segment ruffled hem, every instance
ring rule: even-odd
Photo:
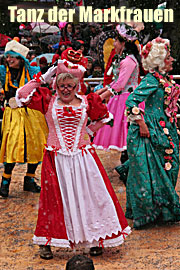
[[[166,219],[166,217],[162,215],[161,220],[163,222],[176,222],[180,221],[180,204],[179,206],[172,204],[170,204],[167,200],[160,198],[156,198],[155,201],[156,207],[153,207],[155,208],[151,210],[152,215],[148,215],[137,218],[134,219],[132,213],[131,209],[127,209],[125,214],[126,218],[131,219],[133,219],[134,224],[133,227],[135,228],[139,228],[145,225],[155,222],[163,212],[163,207],[165,207],[169,209],[172,213],[173,217],[169,217],[169,215],[168,214]]]
[[[120,147],[122,148],[112,145],[108,146],[108,148],[104,147],[100,145],[97,145],[93,144],[93,147],[98,150],[106,150],[104,151],[116,150],[120,152],[125,151],[123,150],[127,150],[127,146]]]
[[[45,245],[47,244],[51,246],[66,248],[72,248],[72,246],[75,247],[90,248],[96,246],[111,247],[115,247],[121,245],[124,241],[127,236],[131,233],[131,229],[128,225],[121,233],[121,235],[115,238],[111,239],[104,240],[100,240],[98,241],[94,240],[91,242],[85,241],[87,242],[80,242],[75,244],[68,240],[64,239],[49,238],[43,237],[38,237],[34,235],[33,239],[33,243],[39,245]]]

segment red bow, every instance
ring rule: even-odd
[[[77,64],[76,66],[68,66],[70,65],[66,62],[68,61],[65,61],[64,64],[67,68],[75,69],[79,69],[78,68]]]
[[[80,149],[82,150],[82,157],[85,151],[86,155],[87,153],[86,148],[85,150],[86,145],[84,145],[79,148]]]
[[[100,247],[104,248],[103,241],[104,240],[99,240],[99,247]]]
[[[76,116],[76,114],[74,110],[73,111],[72,107],[63,107],[64,113],[63,111],[63,116]]]
[[[43,73],[39,72],[38,73],[33,75],[33,77],[37,82],[41,82],[40,78],[42,74]]]
[[[47,241],[45,245],[46,247],[51,240],[51,237],[46,237],[48,241]]]
[[[125,240],[125,236],[128,236],[128,234],[124,232],[122,232],[121,235],[123,235],[123,239]]]

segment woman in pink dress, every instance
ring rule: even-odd
[[[99,130],[96,135],[93,141],[94,144],[97,149],[113,149],[117,150],[121,152],[126,151],[127,147],[127,143],[126,141],[128,129],[127,128],[127,119],[125,115],[125,103],[127,98],[130,94],[138,85],[139,65],[140,61],[140,57],[138,49],[135,43],[138,38],[138,34],[131,26],[121,23],[116,28],[116,35],[114,45],[116,53],[112,60],[112,64],[109,70],[107,75],[113,74],[113,81],[102,89],[97,92],[102,93],[107,90],[107,89],[111,91],[112,96],[109,101],[107,105],[109,111],[113,114],[114,120],[113,127],[106,125]]]
[[[54,81],[54,86],[56,93],[53,97],[49,89],[41,86],[42,81],[51,83],[52,77],[56,71],[55,67],[50,68],[46,74],[39,76],[18,90],[16,97],[16,101],[19,107],[25,104],[30,107],[38,110],[45,114],[49,129],[49,134],[43,160],[41,178],[41,190],[37,225],[33,239],[34,243],[40,245],[40,256],[44,259],[51,259],[53,256],[50,246],[63,247],[63,248],[79,246],[90,248],[90,255],[97,255],[102,253],[102,247],[108,247],[117,246],[123,243],[125,238],[131,231],[108,177],[95,151],[90,142],[86,127],[88,116],[93,123],[88,126],[88,130],[91,135],[106,123],[112,119],[111,115],[108,111],[106,106],[102,103],[99,95],[92,93],[87,96],[77,94],[80,79],[81,79],[85,70],[82,66],[71,63],[64,59],[58,62],[56,77]]]

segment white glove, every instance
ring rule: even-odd
[[[53,66],[49,68],[46,73],[41,76],[43,78],[43,82],[50,84],[52,83],[54,78],[53,77],[54,74],[56,74],[57,68],[57,66]]]

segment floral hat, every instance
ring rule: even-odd
[[[133,27],[129,25],[124,23],[121,23],[116,26],[116,30],[121,37],[125,39],[125,41],[132,41],[130,42],[137,40],[139,36],[138,37],[138,32],[136,30],[135,31]]]
[[[134,29],[132,26],[125,23],[121,23],[116,26],[116,29],[107,31],[100,35],[99,39],[98,50],[98,54],[100,63],[103,64],[104,62],[104,58],[106,43],[109,48],[108,40],[113,39],[118,35],[122,37],[123,38],[125,42],[132,42],[138,40],[139,36],[138,32],[135,30]],[[112,48],[111,49],[112,51]]]
[[[168,39],[164,39],[160,37],[155,38],[157,39],[153,39],[153,40],[148,42],[143,48],[142,53],[141,53],[143,58],[146,59],[148,56],[150,52],[152,52],[153,47],[155,44],[155,46],[157,45],[158,47],[158,51],[157,49],[153,52],[158,52],[158,54],[164,49],[167,51],[170,51],[170,41]],[[161,44],[161,46],[158,46],[159,45]],[[158,56],[160,55],[156,55]]]

